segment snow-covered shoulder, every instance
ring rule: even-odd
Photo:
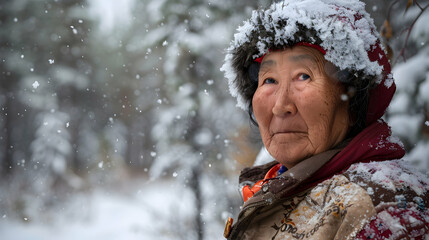
[[[429,180],[427,176],[421,173],[408,162],[402,159],[386,161],[377,162],[359,163],[351,165],[349,169],[346,172],[352,182],[353,181],[362,186],[367,186],[366,182],[371,182],[393,192],[405,189],[412,189],[418,196],[425,194],[429,189]]]

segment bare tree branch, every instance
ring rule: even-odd
[[[403,46],[401,49],[401,50],[395,61],[395,63],[397,62],[400,57],[402,57],[405,63],[406,61],[405,52],[411,32],[416,22],[421,16],[425,10],[429,7],[429,4],[427,5],[423,8],[421,8],[417,1],[418,0],[414,0],[414,3],[420,8],[420,12],[413,21],[410,25],[410,26],[405,29],[407,32],[406,38]]]

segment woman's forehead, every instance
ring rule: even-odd
[[[322,64],[323,57],[317,57],[313,52],[303,49],[294,48],[292,49],[288,49],[279,51],[275,51],[271,52],[266,55],[261,63],[261,70],[267,68],[275,67],[284,62],[291,64],[295,63],[299,64],[303,64],[317,66],[318,64]]]

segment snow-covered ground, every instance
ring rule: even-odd
[[[178,187],[178,183],[172,181],[154,182],[146,182],[118,191],[97,190],[91,193],[73,197],[60,211],[48,220],[28,219],[14,220],[6,216],[0,216],[0,240],[77,240],[95,239],[112,240],[122,239],[127,240],[137,239],[141,240],[150,239],[184,239],[180,232],[181,225],[192,223],[193,209],[193,197],[190,191],[185,188]]]

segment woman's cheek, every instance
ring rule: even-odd
[[[265,128],[268,123],[269,125],[269,119],[271,115],[270,113],[272,108],[272,103],[271,105],[272,100],[270,97],[271,95],[265,90],[267,89],[258,89],[255,93],[252,101],[253,109],[254,114],[257,121],[260,126],[261,127]]]
[[[253,112],[257,121],[258,123],[259,121],[260,109],[260,105],[261,97],[258,90],[255,91],[252,101]]]
[[[259,88],[258,88],[255,93],[253,97],[253,100],[252,105],[253,103],[254,110],[259,109],[263,109],[262,107],[268,99],[267,98],[266,90]]]

